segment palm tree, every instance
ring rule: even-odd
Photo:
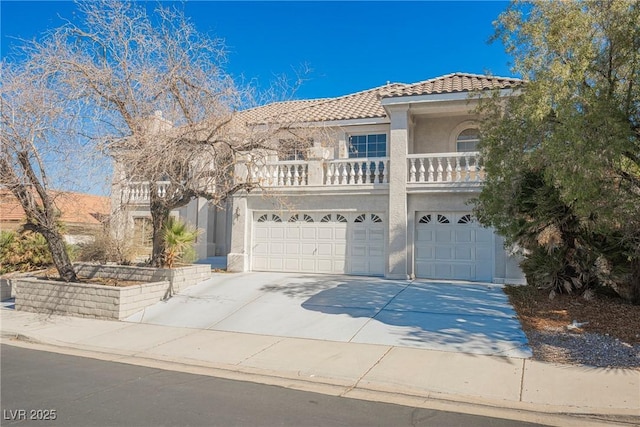
[[[172,268],[175,262],[181,259],[185,253],[193,244],[196,241],[199,231],[180,220],[173,217],[170,217],[164,228],[165,252],[166,262],[167,268]]]

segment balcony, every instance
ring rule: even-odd
[[[268,161],[258,163],[241,162],[236,165],[236,180],[240,182],[250,181],[264,188],[275,188],[288,191],[312,187],[316,189],[360,189],[367,191],[374,189],[389,189],[389,175],[391,163],[388,157],[382,158],[357,158],[322,160]],[[445,191],[458,187],[479,187],[485,179],[485,171],[479,161],[479,153],[475,152],[459,153],[411,154],[406,156],[408,191]],[[122,195],[124,204],[149,204],[149,182],[131,182],[123,187]],[[157,185],[158,194],[162,197],[166,195],[170,185],[169,181],[159,181]]]
[[[330,186],[346,185],[379,184],[388,184],[389,158],[361,158],[339,159],[331,160],[324,162],[322,184]]]
[[[428,185],[439,184],[470,183],[479,183],[484,181],[485,175],[484,169],[479,161],[480,157],[478,152],[456,152],[452,153],[420,154],[407,155],[407,169],[408,173],[407,182],[410,184],[424,184]]]
[[[125,204],[145,204],[150,202],[150,189],[149,182],[129,182],[123,186],[122,195],[122,199]],[[170,185],[170,181],[157,181],[157,187],[158,195],[161,197],[165,197],[168,189]]]
[[[362,185],[375,186],[388,184],[389,158],[357,158],[328,160],[294,161],[275,161],[258,164],[245,163],[247,169],[237,175],[239,179],[245,179],[248,174],[250,181],[257,183],[263,187],[289,187],[312,186],[349,186]]]

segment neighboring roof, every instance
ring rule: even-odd
[[[101,223],[110,213],[110,198],[108,197],[79,193],[56,191],[50,191],[50,195],[54,198],[54,203],[61,214],[60,220],[65,223],[82,224],[91,224],[96,225]],[[25,218],[24,212],[18,201],[9,190],[4,189],[0,189],[0,222],[22,222]]]
[[[512,88],[520,85],[524,82],[520,79],[461,73],[451,74],[428,80],[387,90],[382,93],[382,97],[414,96],[446,93],[469,92],[479,90],[501,89]]]
[[[334,98],[330,98],[290,101],[274,103],[240,112],[241,118],[248,123],[303,123],[387,117],[387,113],[380,103],[382,98],[405,96],[414,96],[444,93],[467,92],[478,90],[510,88],[523,84],[521,79],[462,73],[451,74],[412,84],[391,83],[371,89]]]

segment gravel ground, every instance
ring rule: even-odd
[[[549,330],[547,331],[528,331],[529,343],[534,354],[535,359],[547,362],[614,368],[627,368],[640,369],[640,344],[631,345],[611,336],[588,332],[576,333],[559,330]]]

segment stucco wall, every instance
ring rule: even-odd
[[[414,118],[413,140],[410,149],[410,154],[425,153],[452,152],[457,152],[455,141],[457,135],[453,135],[454,131],[459,132],[456,128],[465,122],[473,123],[474,116],[468,115],[460,115],[462,116],[444,117],[422,117],[418,116]]]

